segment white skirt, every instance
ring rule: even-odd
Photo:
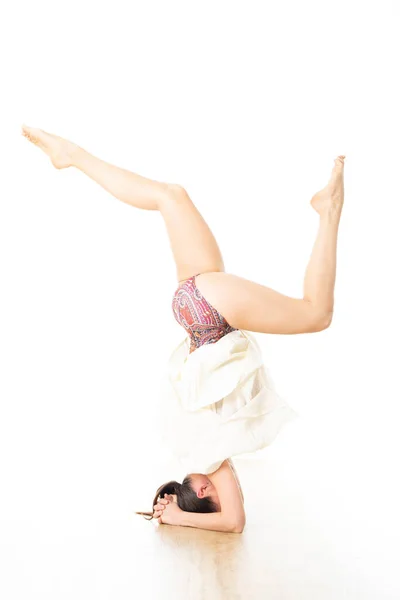
[[[299,416],[277,392],[264,364],[260,348],[254,336],[242,330],[235,330],[214,343],[202,346],[190,354],[189,337],[185,338],[172,353],[163,386],[164,391],[160,409],[161,437],[186,472],[209,474],[217,470],[225,459],[262,449],[272,442],[284,424]]]

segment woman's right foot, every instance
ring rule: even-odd
[[[313,208],[319,213],[321,217],[325,215],[334,213],[340,215],[344,200],[344,181],[343,179],[344,163],[345,156],[341,155],[335,159],[335,161],[330,180],[325,188],[316,193],[312,198],[310,202]]]
[[[22,128],[22,133],[27,139],[46,153],[50,158],[53,165],[58,169],[66,168],[73,165],[73,155],[77,148],[77,146],[71,142],[60,137],[48,133],[40,129],[30,127],[23,125]]]

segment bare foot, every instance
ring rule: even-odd
[[[50,158],[53,165],[58,169],[67,168],[73,164],[72,156],[77,147],[77,146],[71,142],[60,137],[48,133],[42,130],[22,125],[22,135],[35,145],[45,152]]]
[[[344,163],[345,156],[341,155],[335,159],[330,180],[327,185],[313,196],[310,202],[313,208],[319,213],[321,217],[333,213],[340,215],[344,200],[344,181],[343,179]]]

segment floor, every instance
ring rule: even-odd
[[[329,521],[321,513],[307,506],[297,494],[296,486],[285,487],[281,475],[281,466],[273,459],[267,467],[263,461],[238,459],[235,462],[247,501],[247,523],[243,534],[230,534],[168,526],[146,521],[133,513],[119,516],[69,521],[67,515],[54,512],[34,528],[26,522],[9,522],[0,539],[0,558],[3,569],[0,584],[1,597],[8,600],[24,598],[46,600],[110,599],[217,600],[243,599],[296,600],[359,600],[398,598],[397,579],[394,556],[388,563],[377,539],[369,547],[358,533],[356,519],[345,520],[340,512]],[[268,492],[256,493],[261,481],[268,481]]]

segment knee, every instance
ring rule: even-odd
[[[166,184],[166,188],[167,196],[171,198],[178,199],[185,197],[188,197],[186,190],[182,185],[178,184]]]
[[[159,208],[161,211],[165,208],[167,208],[173,204],[175,205],[182,202],[186,201],[189,197],[184,187],[178,184],[163,183],[162,186],[162,192],[159,199]]]

